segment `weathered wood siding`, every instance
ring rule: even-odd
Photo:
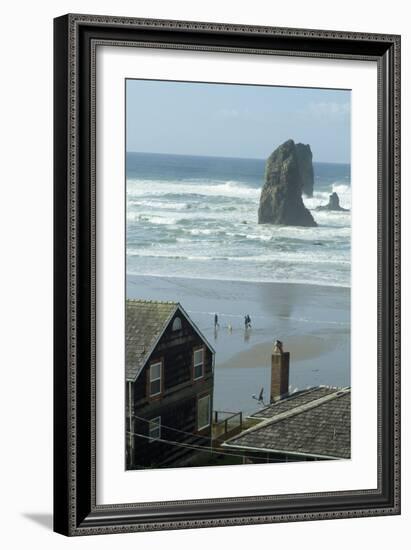
[[[196,453],[195,449],[183,445],[189,445],[194,447],[211,446],[211,429],[207,428],[197,433],[197,394],[193,391],[191,397],[186,390],[179,400],[172,401],[165,399],[138,411],[138,415],[134,420],[134,457],[133,462],[136,467],[146,467],[172,464],[178,458]],[[161,416],[161,439],[168,442],[149,441],[149,423],[145,419],[149,419]]]
[[[205,350],[205,376],[212,374],[212,353],[205,345],[203,341],[200,337],[193,329],[186,319],[180,316],[182,323],[182,330],[173,332],[171,328],[174,318],[170,323],[157,345],[145,367],[134,384],[134,400],[135,406],[142,405],[142,402],[149,400],[148,391],[149,364],[158,361],[163,361],[163,374],[164,392],[171,390],[177,386],[191,382],[193,370],[193,350],[198,347],[204,346]]]

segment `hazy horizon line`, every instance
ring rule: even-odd
[[[194,157],[219,158],[232,159],[255,160],[259,160],[266,161],[268,157],[253,157],[233,156],[206,154],[180,153],[157,152],[149,151],[130,151],[126,150],[126,154],[132,153],[141,154],[161,155]],[[313,158],[313,163],[332,164],[344,164],[351,165],[351,161],[344,161],[314,160]]]

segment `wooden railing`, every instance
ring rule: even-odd
[[[242,412],[218,411],[213,411],[212,439],[215,441],[223,441],[228,438],[233,436],[242,431],[243,423],[243,416]]]

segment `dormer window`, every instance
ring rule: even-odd
[[[181,318],[176,316],[172,324],[172,331],[178,331],[182,329],[182,325]]]

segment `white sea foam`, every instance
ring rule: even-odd
[[[168,273],[164,273],[163,269],[151,266],[141,265],[137,270],[135,266],[127,265],[127,273],[134,275],[144,275],[152,277],[164,277],[171,276],[175,278],[203,279],[228,281],[251,282],[260,283],[271,282],[312,285],[316,285],[347,288],[350,287],[350,279],[345,280],[332,273],[319,273],[316,278],[307,276],[307,274],[302,272],[278,271],[274,274],[244,274],[240,272],[233,273],[212,271],[205,272],[204,270],[198,271],[191,271],[188,277],[183,265],[178,266]]]
[[[306,207],[310,209],[314,209],[319,206],[327,205],[329,199],[329,195],[333,192],[336,192],[338,194],[340,201],[340,205],[344,208],[351,209],[351,187],[345,183],[336,182],[332,184],[330,191],[315,191],[314,196],[310,198],[304,197],[304,203]]]
[[[321,256],[317,254],[300,252],[291,253],[287,252],[280,252],[273,254],[250,255],[242,256],[232,254],[231,256],[228,251],[218,254],[218,247],[211,253],[205,255],[200,252],[196,253],[191,250],[186,250],[176,247],[167,246],[165,250],[159,247],[154,251],[150,249],[137,250],[131,247],[127,249],[128,256],[134,256],[157,259],[177,259],[189,261],[222,261],[260,263],[270,263],[271,265],[284,264],[330,264],[337,263],[343,265],[349,265],[350,261],[349,255],[345,258],[340,255],[324,252]]]
[[[351,212],[316,211],[316,207],[328,203],[330,192],[338,192],[341,206],[351,209],[351,188],[345,183],[336,181],[332,184],[317,185],[313,198],[304,198],[304,203],[312,212],[319,226],[314,228],[262,225],[257,224],[258,201],[261,189],[259,185],[252,186],[235,180],[222,180],[192,179],[164,181],[158,180],[128,179],[127,187],[127,271],[137,274],[230,280],[295,282],[336,286],[350,286],[350,258]]]
[[[184,180],[184,184],[180,180],[168,181],[138,180],[132,179],[127,180],[127,194],[129,198],[139,197],[169,194],[209,196],[217,196],[253,199],[258,200],[261,191],[255,188],[249,187],[240,182],[232,181],[191,180]]]

